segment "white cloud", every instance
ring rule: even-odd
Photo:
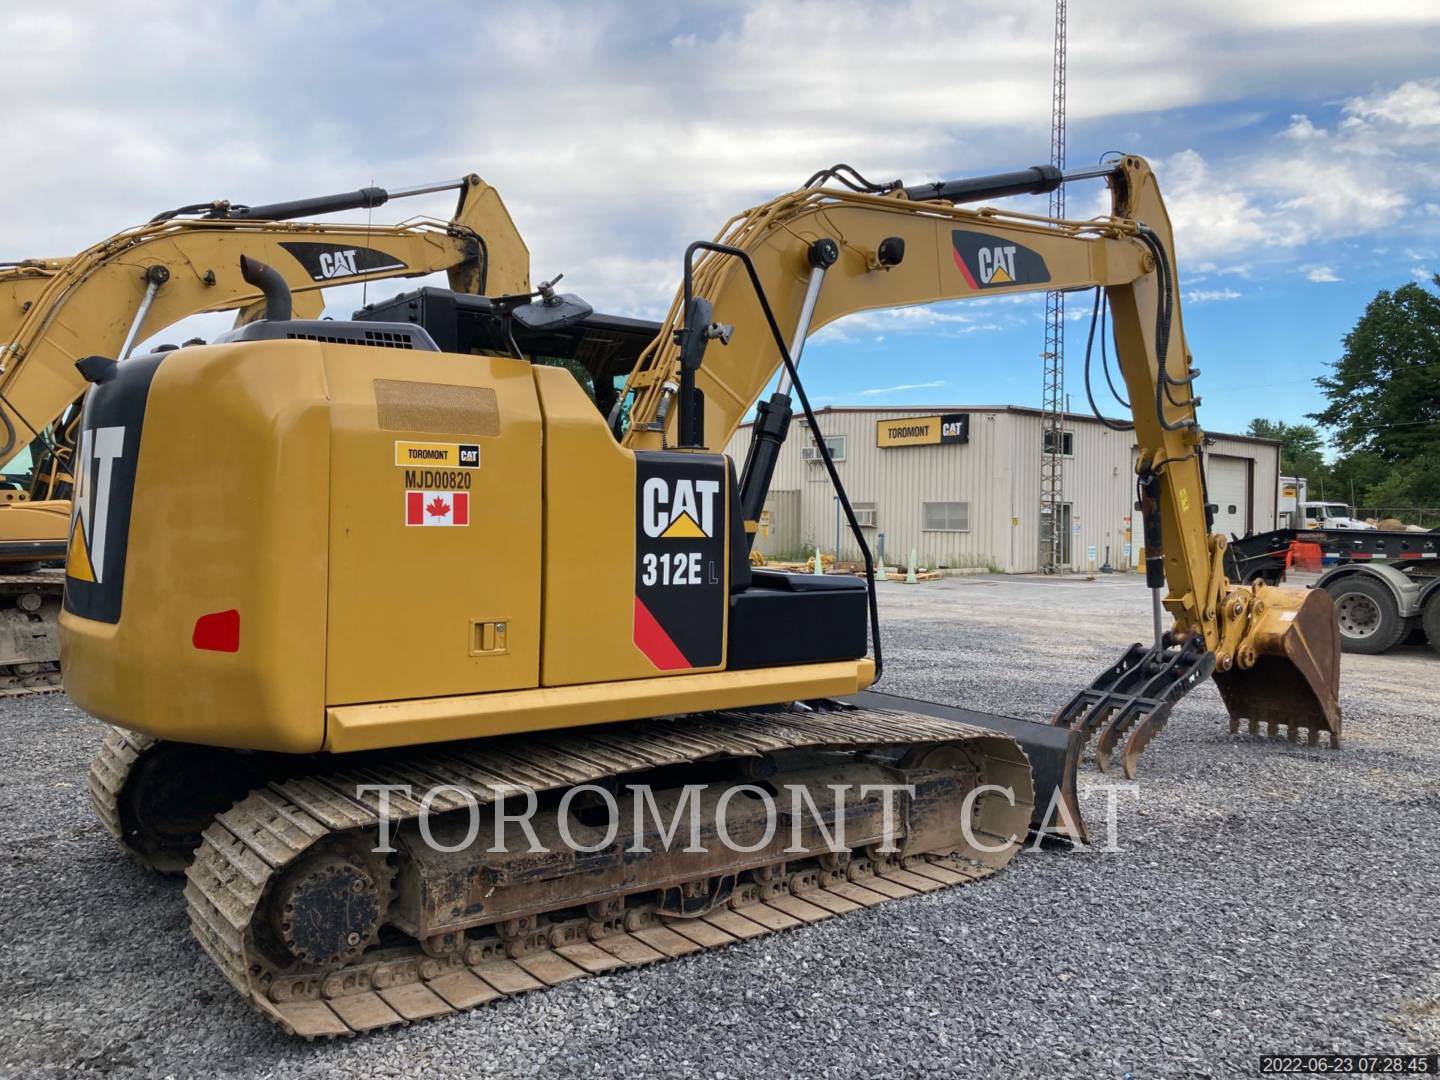
[[[881,396],[917,390],[934,389],[942,388],[948,384],[944,380],[919,383],[903,384],[886,387],[870,388],[857,391],[858,395],[867,397],[874,396]]]
[[[1201,274],[1225,257],[1268,263],[1298,258],[1306,248],[1365,235],[1379,236],[1413,218],[1418,204],[1419,221],[1435,217],[1423,199],[1433,188],[1433,176],[1440,163],[1440,78],[1408,81],[1387,91],[1345,100],[1334,123],[1319,126],[1306,114],[1295,114],[1286,128],[1258,149],[1211,159],[1190,148],[1157,163],[1183,259],[1197,258]],[[1300,266],[1315,281],[1335,280],[1323,274],[1334,271],[1322,262]]]
[[[1294,228],[1278,229],[1267,214],[1239,184],[1212,170],[1202,156],[1194,150],[1185,150],[1156,165],[1176,236],[1176,245],[1183,258],[1238,257],[1268,246],[1293,246],[1301,241],[1303,235]]]
[[[220,197],[255,203],[376,184],[398,186],[477,170],[501,191],[530,247],[537,277],[567,271],[566,283],[601,307],[655,316],[669,303],[685,242],[710,235],[736,209],[792,187],[815,169],[845,159],[878,178],[928,179],[1010,168],[1043,158],[1049,121],[1050,6],[774,0],[730,8],[649,3],[594,3],[580,19],[566,4],[489,6],[480,20],[471,4],[435,2],[420,20],[401,8],[325,1],[249,4],[95,0],[62,5],[0,6],[0,67],[25,98],[7,117],[7,156],[0,183],[5,258],[68,254],[168,206]],[[1099,14],[1075,10],[1070,25],[1072,147],[1087,129],[1177,145],[1150,122],[1159,111],[1234,103],[1234,116],[1195,121],[1234,130],[1218,143],[1235,151],[1174,154],[1161,164],[1183,259],[1246,266],[1291,256],[1319,237],[1389,228],[1422,201],[1431,224],[1440,214],[1432,192],[1437,84],[1415,78],[1433,64],[1440,9],[1419,0],[1253,4],[1253,0],[1118,1]],[[1303,112],[1259,154],[1239,139],[1275,101],[1329,101],[1345,99],[1339,122]],[[420,211],[447,217],[447,196],[377,210],[377,222]],[[136,58],[164,57],[164,79],[136,77]],[[976,332],[998,320],[950,324],[947,333]],[[858,71],[902,72],[896,79],[856,79]],[[815,62],[796,62],[799,33]]]
[[[1315,127],[1305,114],[1297,114],[1291,116],[1291,125],[1281,134],[1284,138],[1294,142],[1302,143],[1327,138],[1327,133],[1323,130]]]
[[[1224,288],[1222,289],[1198,290],[1190,290],[1184,294],[1186,303],[1194,305],[1210,302],[1234,300],[1239,298],[1244,294],[1232,289]]]
[[[959,302],[856,312],[814,331],[809,341],[827,344],[854,341],[865,335],[904,334],[965,334],[1003,328],[993,320],[982,322],[973,310],[985,301],[965,301],[966,312],[955,310]]]
[[[1338,282],[1342,280],[1334,271],[1332,267],[1325,265],[1310,265],[1301,268],[1308,280],[1317,283],[1329,283]]]
[[[1432,129],[1440,126],[1440,81],[1433,80],[1408,82],[1391,91],[1368,96],[1355,97],[1346,103],[1346,112],[1356,121],[1385,121],[1411,129]]]
[[[1411,275],[1420,281],[1428,283],[1433,279],[1434,274],[1429,268],[1422,266],[1415,266],[1411,268]]]

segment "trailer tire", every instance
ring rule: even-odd
[[[1325,585],[1335,604],[1342,651],[1361,654],[1381,654],[1394,647],[1405,634],[1409,621],[1400,616],[1398,606],[1392,593],[1383,583],[1356,575],[1347,575]]]
[[[1427,641],[1433,650],[1440,653],[1440,589],[1436,589],[1429,597],[1422,611],[1421,622]]]

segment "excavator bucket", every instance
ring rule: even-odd
[[[1338,697],[1340,656],[1340,642],[1332,598],[1322,589],[1303,590],[1255,586],[1256,598],[1251,610],[1257,626],[1242,644],[1231,670],[1216,670],[1214,677],[1230,715],[1231,733],[1239,733],[1241,720],[1247,721],[1250,734],[1258,734],[1262,722],[1272,737],[1281,725],[1286,726],[1289,740],[1296,743],[1303,729],[1310,745],[1318,745],[1321,731],[1329,732],[1331,748],[1341,746],[1341,716]]]

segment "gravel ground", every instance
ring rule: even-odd
[[[91,819],[82,779],[101,729],[61,697],[0,701],[6,728],[1,792],[0,949],[9,1004],[0,1015],[0,1074],[29,1077],[94,1073],[115,1076],[704,1076],[1154,1076],[1251,1074],[1262,1051],[1435,1051],[1440,1048],[1439,787],[1440,659],[1419,648],[1386,656],[1344,658],[1345,749],[1339,752],[1229,735],[1222,704],[1209,684],[1187,699],[1143,759],[1139,782],[1119,785],[1114,851],[1028,850],[998,877],[708,954],[517,998],[470,1014],[341,1043],[307,1044],[284,1037],[240,1002],[188,934],[179,886],[135,869]],[[1147,595],[1134,577],[1094,581],[972,578],[883,589],[889,690],[1040,720],[1148,628]],[[1102,831],[1107,797],[1096,772],[1082,776],[1086,814]]]

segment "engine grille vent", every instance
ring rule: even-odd
[[[362,334],[332,335],[309,332],[287,332],[286,337],[290,339],[312,340],[326,343],[349,344],[363,344],[369,346],[402,349],[415,349],[414,338],[409,333],[365,330]]]

